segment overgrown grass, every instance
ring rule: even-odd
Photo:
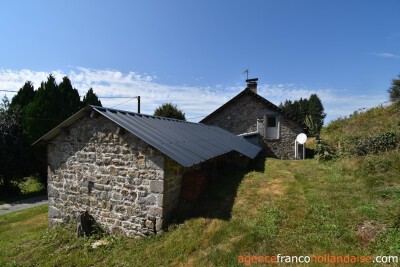
[[[324,163],[313,160],[297,161],[283,161],[269,158],[265,162],[265,169],[258,168],[245,174],[242,179],[228,172],[220,177],[222,183],[215,183],[208,193],[209,202],[205,206],[211,209],[223,201],[225,194],[232,195],[233,205],[227,217],[227,209],[222,209],[223,215],[217,216],[217,211],[189,217],[182,222],[170,226],[166,233],[142,239],[133,239],[100,235],[89,238],[76,238],[74,229],[65,227],[52,230],[47,229],[47,206],[41,206],[28,210],[0,216],[0,266],[24,266],[28,265],[49,266],[240,266],[237,261],[239,255],[321,255],[327,253],[342,255],[400,255],[400,175],[400,155],[395,152],[361,158],[340,159]],[[360,243],[356,229],[366,221],[373,221],[386,225],[385,229],[366,245]],[[96,239],[107,239],[108,245],[95,249],[91,246]],[[224,195],[217,192],[224,192],[223,185],[231,178],[235,180],[231,184],[238,185],[237,189],[225,189]]]
[[[328,126],[323,128],[321,132],[321,137],[329,143],[333,147],[339,150],[348,143],[351,143],[358,138],[375,137],[387,132],[400,134],[400,103],[394,103],[387,107],[381,106],[358,112],[356,112],[348,118],[340,118],[331,122]]]
[[[16,201],[33,197],[45,195],[46,193],[46,189],[42,182],[41,182],[39,178],[35,177],[31,176],[33,177],[27,177],[18,182],[18,184],[16,185],[21,193],[16,195],[15,194],[11,195],[9,195],[5,193],[1,193],[0,196],[0,205],[6,203],[8,203]]]

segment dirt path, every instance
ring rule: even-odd
[[[41,196],[27,199],[21,200],[14,202],[0,205],[0,215],[3,214],[10,213],[16,211],[22,210],[41,205],[49,203],[48,202],[47,195],[43,196]]]

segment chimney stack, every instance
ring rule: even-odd
[[[246,80],[247,84],[247,88],[248,88],[256,94],[257,94],[257,90],[258,78],[251,78],[253,79],[248,79]]]

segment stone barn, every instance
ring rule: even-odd
[[[182,175],[191,170],[222,155],[235,151],[246,157],[253,158],[262,149],[220,128],[206,125],[94,106],[88,106],[72,116],[33,144],[47,146],[49,212],[49,225],[53,226],[62,223],[75,223],[77,215],[85,210],[107,231],[114,233],[122,233],[129,236],[143,236],[161,231],[165,227],[172,210],[177,206],[180,196]]]
[[[203,119],[200,123],[217,126],[242,137],[253,143],[261,145],[268,156],[284,159],[293,159],[295,156],[294,146],[295,140],[298,134],[307,132],[307,127],[300,121],[280,108],[258,94],[257,89],[258,78],[246,80],[247,86],[244,90]]]

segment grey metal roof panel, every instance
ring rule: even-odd
[[[52,139],[60,132],[60,128],[68,126],[77,120],[83,117],[83,113],[88,112],[92,108],[104,116],[174,160],[183,166],[188,167],[218,156],[232,151],[236,151],[248,157],[253,158],[258,154],[261,148],[248,142],[237,136],[218,127],[155,116],[141,114],[108,108],[94,106],[90,106],[83,109],[52,130],[33,144],[37,144],[40,141],[46,141]]]
[[[136,136],[140,138],[184,166],[190,166],[234,150],[253,159],[258,154],[261,148],[246,141],[220,128],[213,126],[208,126],[203,124],[193,123],[178,120],[123,111],[99,107],[92,107],[98,112],[121,126]]]

